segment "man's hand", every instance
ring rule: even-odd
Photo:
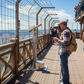
[[[57,42],[58,42],[59,39],[56,37],[54,37],[54,41]]]

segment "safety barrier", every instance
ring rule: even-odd
[[[1,46],[0,49],[1,52],[0,57],[0,65],[1,63],[0,67],[1,65],[0,78],[0,83],[4,84],[5,83],[6,83],[10,80],[15,76],[18,75],[19,72],[33,59],[33,48],[32,43],[33,43],[32,39],[23,39],[25,40],[20,40],[19,45],[19,56],[17,56],[17,47],[16,49],[17,45],[16,47],[16,42],[12,42]],[[38,37],[38,50],[37,48],[38,53],[45,47],[50,43],[50,35],[48,34],[46,35],[45,35]]]

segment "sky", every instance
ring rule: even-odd
[[[56,11],[61,13],[60,17],[61,17],[63,12],[65,15],[64,17],[69,15],[69,17],[74,19],[75,17],[75,15],[74,8],[77,4],[78,6],[79,0],[51,0],[52,3],[55,8]],[[65,19],[67,18],[62,18]],[[73,21],[72,19],[71,21]]]

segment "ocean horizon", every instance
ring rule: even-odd
[[[9,43],[11,38],[15,38],[16,36],[16,30],[0,30],[0,45],[7,43]],[[28,38],[32,38],[34,36],[31,34],[35,33],[33,32],[28,33],[28,30],[19,30],[19,36],[20,40]],[[44,34],[44,30],[38,30],[38,35],[40,36]],[[77,31],[76,29],[76,32],[80,32],[79,28]],[[49,33],[49,30],[46,30],[46,33]],[[74,30],[71,31],[74,32]]]

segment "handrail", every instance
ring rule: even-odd
[[[22,39],[24,40],[20,40],[19,44],[20,44],[33,40],[31,39]]]
[[[4,68],[2,64],[2,66],[1,69],[2,67],[1,71],[2,70],[0,74],[1,74],[0,81],[0,83],[5,84],[3,83],[7,82],[7,78],[10,78],[11,81],[11,78],[17,75],[16,70],[16,67],[18,71],[17,72],[21,72],[19,71],[22,70],[33,58],[33,51],[32,53],[33,49],[33,44],[32,46],[33,42],[32,43],[33,39],[23,39],[25,40],[20,40],[19,43],[20,44],[19,47],[19,54],[20,58],[19,56],[20,59],[16,61],[16,55],[17,57],[16,52],[16,48],[17,44],[16,46],[16,41],[14,42],[8,43],[0,46],[0,51],[2,51],[2,53],[0,55],[0,61],[3,65],[4,64],[5,67]],[[39,36],[38,38],[38,42],[37,46],[38,46],[37,52],[38,54],[47,46],[50,41],[50,37],[48,33],[47,35]],[[9,68],[10,69],[7,73],[6,75],[6,69]],[[19,63],[16,62],[19,61]],[[3,51],[6,50],[8,51]],[[18,67],[17,65],[18,63]],[[8,49],[10,50],[7,50]]]
[[[10,43],[4,44],[0,46],[0,51],[3,51],[5,49],[6,51],[6,49],[14,47],[15,43],[16,42],[12,42]]]

